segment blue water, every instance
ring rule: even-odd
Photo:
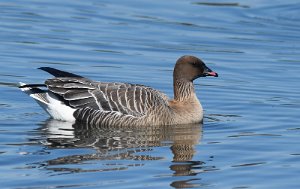
[[[299,1],[270,1],[264,0],[252,1],[208,1],[194,0],[142,1],[52,0],[0,1],[0,180],[1,188],[123,188],[294,188],[299,188],[300,171],[300,97],[300,6]],[[172,97],[172,71],[176,59],[185,54],[200,56],[206,64],[219,74],[220,78],[202,78],[196,81],[196,91],[205,110],[204,124],[169,127],[156,127],[144,129],[134,128],[103,128],[80,125],[74,125],[49,119],[48,115],[31,99],[16,88],[19,81],[27,83],[41,83],[50,76],[36,68],[43,66],[49,66],[73,72],[99,81],[117,81],[144,84],[158,89]]]

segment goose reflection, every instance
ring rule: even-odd
[[[55,149],[59,148],[70,149],[83,148],[92,149],[92,153],[69,155],[52,159],[42,163],[46,169],[58,172],[64,172],[64,174],[78,172],[98,172],[120,170],[125,170],[133,166],[142,166],[146,163],[142,160],[161,160],[166,158],[159,155],[150,155],[155,149],[155,147],[170,146],[170,150],[173,154],[172,163],[170,167],[173,176],[192,176],[197,174],[196,170],[204,163],[200,161],[193,161],[193,157],[195,153],[195,145],[199,144],[202,134],[202,124],[179,125],[152,127],[105,127],[93,126],[80,123],[73,124],[54,120],[48,120],[42,125],[41,130],[46,139],[45,145],[50,149]],[[141,160],[139,161],[123,161],[110,163],[105,166],[98,169],[88,170],[84,168],[66,168],[65,165],[78,164],[82,164],[87,161],[93,160]],[[179,186],[186,186],[189,180],[181,181],[176,180],[169,185],[178,188],[182,188]],[[60,169],[58,165],[64,165]]]

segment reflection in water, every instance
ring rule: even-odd
[[[198,124],[151,127],[133,127],[111,128],[87,125],[77,123],[73,125],[70,123],[53,120],[49,120],[40,128],[47,140],[44,144],[50,149],[64,148],[65,149],[76,149],[80,148],[95,149],[89,154],[83,154],[69,155],[38,163],[47,169],[64,174],[79,172],[97,172],[121,170],[125,170],[132,166],[144,166],[143,160],[158,160],[165,159],[165,157],[149,155],[155,149],[153,147],[170,146],[170,150],[173,155],[172,165],[168,168],[173,171],[173,176],[193,176],[199,174],[200,170],[205,171],[210,168],[205,166],[203,161],[193,161],[195,150],[194,146],[200,142],[202,131],[202,125]],[[66,167],[66,165],[82,164],[94,160],[101,160],[105,161],[101,168],[95,169],[88,169],[83,166],[74,168]],[[189,186],[190,188],[197,185],[188,183],[194,181],[199,179],[191,179],[171,182],[171,186],[178,188]],[[130,161],[121,161],[117,163],[107,163],[106,160],[140,160],[136,162]]]

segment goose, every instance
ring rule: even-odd
[[[196,78],[209,76],[218,77],[218,74],[207,67],[202,60],[194,56],[186,55],[179,58],[174,66],[173,77],[174,99],[169,99],[164,93],[150,87],[138,84],[123,83],[117,82],[104,82],[94,81],[78,75],[49,67],[41,67],[40,69],[53,75],[55,77],[46,80],[44,84],[27,84],[20,82],[19,88],[34,99],[53,119],[71,122],[81,122],[93,125],[135,126],[168,125],[176,125],[196,123],[203,123],[203,109],[196,95],[193,82]]]

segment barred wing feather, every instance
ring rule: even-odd
[[[155,107],[157,104],[168,106],[168,97],[164,94],[157,90],[141,85],[122,83],[96,82],[90,80],[85,78],[65,77],[57,77],[59,78],[48,79],[45,83],[50,91],[61,96],[64,101],[70,106],[76,109],[80,109],[87,108],[94,110],[98,110],[101,112],[114,112],[132,116],[136,117],[140,117],[147,114],[148,110]]]

